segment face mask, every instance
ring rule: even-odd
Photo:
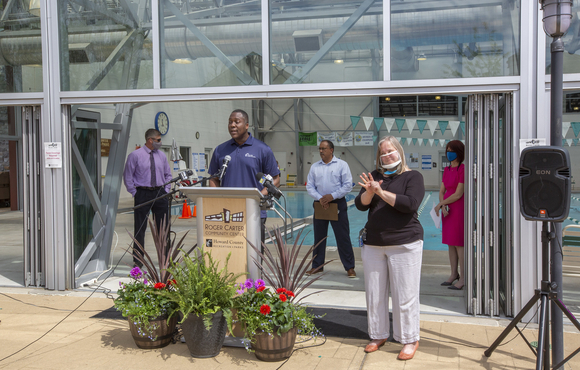
[[[386,176],[387,175],[391,175],[397,172],[397,170],[392,170],[394,171],[386,171],[384,172]]]
[[[457,159],[457,153],[453,152],[447,152],[446,154],[447,158],[449,161],[453,161],[453,160]]]
[[[162,144],[162,142],[153,141],[153,150],[159,150],[161,148]]]
[[[383,169],[387,169],[390,170],[397,167],[401,162],[400,158],[399,160],[393,163],[387,164],[383,164],[381,165]],[[396,173],[396,170],[395,171]]]
[[[384,169],[386,169],[390,170],[397,167],[401,162],[400,155],[397,151],[385,154],[384,154],[380,156],[381,163],[381,167]],[[383,164],[382,161],[382,157],[384,157],[392,155],[393,153],[397,153],[397,155],[399,158],[398,160],[392,163],[388,164]]]

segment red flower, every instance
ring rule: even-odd
[[[162,289],[166,287],[166,284],[158,282],[158,284],[157,282],[154,286],[155,289]]]
[[[276,293],[280,294],[281,293],[285,293],[286,291],[286,289],[284,288],[278,288],[276,291]]]
[[[270,306],[269,306],[265,304],[263,305],[262,305],[260,309],[260,314],[261,312],[264,316],[265,315],[269,314],[271,310]]]
[[[166,285],[174,285],[176,286],[177,284],[175,279],[171,279],[173,280],[168,280],[168,284]]]
[[[294,293],[291,291],[286,291],[286,294],[290,297],[295,297]]]
[[[265,286],[261,286],[256,289],[257,292],[261,292],[265,290],[266,288]]]
[[[282,302],[286,302],[287,300],[287,296],[283,294],[279,294],[281,295],[279,297]]]

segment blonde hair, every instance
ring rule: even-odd
[[[381,151],[381,144],[387,141],[390,142],[392,146],[396,149],[400,156],[401,162],[397,168],[396,175],[397,175],[410,169],[407,166],[403,148],[396,138],[393,136],[385,136],[379,141],[378,146],[376,158],[376,170],[380,172],[380,173],[384,173],[385,170],[382,168],[380,159]]]

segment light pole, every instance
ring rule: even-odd
[[[551,146],[562,146],[562,140],[563,81],[563,58],[564,46],[561,38],[567,31],[570,25],[572,0],[540,0],[541,7],[544,13],[543,24],[545,33],[554,39],[551,44],[551,75],[550,140]],[[555,237],[550,241],[551,249],[550,255],[551,261],[551,282],[557,285],[555,292],[559,300],[562,300],[562,255],[560,251],[562,240],[562,228],[561,223],[552,223],[552,231]],[[552,364],[559,364],[563,359],[563,315],[553,301],[551,307],[552,335]]]

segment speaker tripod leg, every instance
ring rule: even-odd
[[[536,289],[534,296],[530,299],[526,305],[510,323],[498,337],[494,342],[484,353],[486,357],[490,357],[493,352],[511,331],[523,318],[527,313],[536,303],[540,298],[540,291]]]
[[[537,354],[536,370],[543,370],[541,369],[550,370],[550,361],[549,350],[550,346],[549,339],[549,321],[547,320],[549,308],[549,302],[547,294],[541,294],[541,300],[538,341]]]

